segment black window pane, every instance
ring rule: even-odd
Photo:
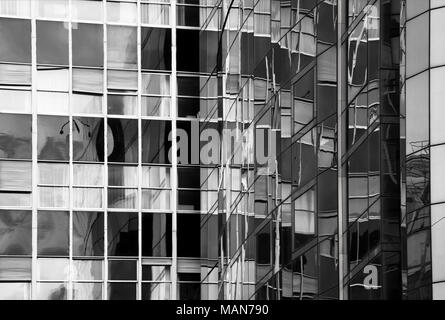
[[[171,256],[171,240],[172,234],[171,215],[163,213],[145,213],[142,217],[142,256],[148,256],[167,257]]]
[[[31,211],[0,210],[0,255],[31,255],[32,251],[32,216]]]
[[[37,64],[45,64],[68,65],[69,59],[68,33],[67,24],[62,22],[42,21],[37,21]]]
[[[109,283],[108,286],[108,296],[109,300],[135,300],[136,298],[136,284],[134,283]]]
[[[137,280],[137,265],[135,260],[109,260],[108,264],[109,276],[109,280]]]
[[[68,248],[69,228],[69,216],[68,212],[50,211],[39,211],[37,216],[38,224],[38,255],[68,256],[69,252]]]
[[[32,120],[30,115],[0,114],[0,158],[30,159],[32,155],[32,149],[31,144],[32,136]]]
[[[100,212],[73,212],[73,256],[103,256],[104,252],[104,215]]]
[[[144,26],[141,30],[141,39],[142,61],[142,69],[161,70],[171,70],[171,30],[162,28],[144,28]]]
[[[0,20],[0,61],[8,62],[31,63],[31,20],[14,19],[2,18]]]
[[[108,254],[111,256],[138,256],[138,213],[113,212],[108,214]]]
[[[200,214],[178,214],[177,217],[177,235],[178,257],[200,257],[200,238],[201,234],[200,219],[201,218]]]
[[[72,36],[73,65],[80,66],[103,67],[103,29],[102,25],[88,24],[78,23],[73,25]]]

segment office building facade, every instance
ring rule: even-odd
[[[335,0],[1,0],[0,5],[0,299],[114,299],[147,300],[188,299],[196,300],[275,299],[428,299],[441,297],[441,222],[440,124],[440,98],[441,42],[432,37],[442,29],[442,1]]]

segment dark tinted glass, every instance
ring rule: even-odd
[[[32,140],[31,136],[32,120],[30,115],[0,114],[0,158],[30,159],[32,154],[31,140]]]
[[[32,236],[32,215],[30,211],[0,210],[0,255],[31,255],[32,251]]]
[[[138,256],[138,213],[116,212],[112,212],[108,214],[108,254],[111,256]]]
[[[45,64],[68,65],[69,60],[68,31],[66,23],[49,21],[37,21],[37,64]]]
[[[16,19],[0,18],[0,61],[8,62],[31,63],[31,21],[29,20]]]
[[[69,229],[69,216],[68,212],[50,211],[39,211],[37,216],[38,224],[38,255],[44,255],[67,256],[69,253],[68,247]]]
[[[73,26],[72,35],[73,65],[80,66],[103,67],[103,29],[102,25],[77,23]]]
[[[73,212],[73,256],[103,256],[104,252],[104,215],[100,212]]]
[[[141,32],[142,63],[142,69],[163,70],[171,70],[171,30],[163,28],[146,28],[142,27]]]

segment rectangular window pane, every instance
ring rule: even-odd
[[[111,300],[135,300],[136,298],[136,284],[134,283],[108,283],[108,299]]]
[[[120,2],[112,2],[108,1],[107,4],[107,16],[108,22],[120,23],[127,24],[135,24],[137,19],[136,18],[136,10],[137,8],[136,3]]]
[[[171,194],[170,190],[148,189],[142,189],[142,207],[143,209],[166,210],[170,210],[170,194]]]
[[[25,65],[0,64],[0,84],[26,85],[31,85],[31,66]]]
[[[102,283],[73,283],[73,300],[102,300]]]
[[[171,214],[167,213],[144,213],[142,217],[142,256],[171,257],[172,235]]]
[[[69,90],[69,68],[49,67],[40,67],[39,65],[37,73],[37,90],[57,91],[68,92]]]
[[[137,29],[132,27],[112,26],[108,26],[107,34],[108,42],[108,68],[120,68],[127,69],[125,68],[133,69],[137,69]]]
[[[23,113],[31,113],[31,91],[19,90],[0,90],[0,112]],[[0,73],[2,72],[0,69]]]
[[[119,188],[108,188],[108,208],[118,208],[137,209],[137,189]]]
[[[104,159],[104,120],[100,118],[74,117],[72,122],[73,138],[73,161],[81,161],[102,162]]]
[[[0,189],[13,190],[31,190],[31,162],[13,161],[0,161]]]
[[[103,25],[77,23],[72,26],[72,45],[73,65],[78,66],[99,67],[103,67],[104,63],[103,59],[104,55],[103,42]]]
[[[67,280],[69,273],[69,260],[64,258],[40,258],[37,260],[38,274],[39,280]]]
[[[1,114],[0,115],[0,135],[1,139],[0,148],[0,158],[25,159],[31,159],[31,115]]]
[[[141,21],[143,24],[158,25],[169,25],[170,5],[150,4],[141,4]]]
[[[73,208],[91,208],[95,209],[103,208],[103,188],[73,188]]]
[[[108,95],[108,114],[121,115],[130,115],[137,116],[137,96],[110,95]]]
[[[168,97],[150,97],[142,96],[141,99],[141,112],[142,116],[153,117],[171,117],[171,99]]]
[[[169,283],[142,283],[142,300],[170,300],[170,292],[171,284]]]
[[[73,272],[73,280],[103,280],[103,260],[73,260],[72,264]]]
[[[40,114],[69,114],[69,97],[68,93],[63,93],[49,92],[39,91],[37,94],[37,112]]]
[[[0,43],[2,44],[0,47],[0,61],[4,62],[31,63],[31,20],[26,20],[18,19],[0,18]],[[0,6],[0,11],[7,5],[2,0]]]
[[[126,212],[108,212],[108,252],[109,256],[138,256],[138,214],[134,212],[130,213]]]
[[[37,299],[40,300],[66,300],[67,298],[67,283],[54,283],[38,282],[37,285]]]
[[[69,188],[61,187],[38,187],[39,197],[39,207],[44,208],[69,208]]]
[[[94,114],[98,115],[102,114],[102,105],[103,99],[102,95],[86,94],[73,94],[72,97],[72,106],[71,106],[73,114]]]
[[[62,22],[44,21],[37,20],[37,64],[44,64],[68,65],[68,48],[69,50],[68,41],[68,33],[67,24]]]
[[[37,251],[38,255],[45,255],[68,256],[69,218],[68,212],[60,211],[39,211],[37,215],[38,225],[38,230]]]
[[[30,300],[31,298],[31,283],[29,282],[20,283],[4,282],[0,282],[0,300]],[[0,6],[1,8],[1,3]]]
[[[94,92],[99,93],[103,92],[103,70],[99,69],[89,69],[73,68],[73,91],[80,92],[88,92],[92,93]],[[73,108],[76,109],[75,103],[73,103]]]
[[[104,214],[101,212],[73,212],[73,256],[103,256],[104,252]]]
[[[31,255],[32,253],[31,237],[32,233],[32,215],[30,211],[0,210],[0,255]]]
[[[103,21],[103,14],[102,1],[80,0],[72,0],[72,7],[71,16],[74,21],[78,20],[85,21]]]
[[[2,257],[0,260],[0,280],[31,280],[31,258],[18,258]]]
[[[104,166],[100,164],[74,164],[74,179],[73,184],[77,186],[103,186],[103,180]]]

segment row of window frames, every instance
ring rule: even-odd
[[[177,76],[178,96],[203,97],[215,98],[218,97],[218,78],[214,77],[210,78],[205,76]],[[48,91],[69,92],[69,69],[66,67],[46,67],[37,69],[37,90]],[[103,93],[103,70],[91,68],[73,68],[73,82],[72,80],[73,91]],[[31,65],[7,64],[0,64],[0,83],[7,85],[24,86],[31,85]],[[146,73],[141,74],[142,80],[142,89],[141,93],[145,95],[170,96],[170,74]],[[138,90],[138,71],[108,70],[108,84],[107,88],[110,90],[117,90],[134,91]]]
[[[176,6],[178,26],[191,26],[199,27],[205,25],[209,28],[218,28],[218,11],[213,4],[202,5],[178,4]],[[141,24],[168,26],[170,25],[170,5],[164,3],[167,1],[152,1],[158,3],[141,3]],[[120,2],[107,2],[107,23],[130,25],[137,25],[137,20],[136,3]],[[93,22],[101,23],[104,21],[103,16],[103,9],[100,8],[101,2],[97,2],[96,6],[91,5],[89,1],[78,2],[73,2],[74,7],[71,12],[71,17],[72,21]],[[43,19],[68,20],[68,7],[63,5],[59,2],[55,1],[49,5],[39,8],[37,15],[37,19]],[[0,7],[0,15],[24,17],[30,17],[30,8],[4,8]],[[85,3],[90,4],[86,7]],[[83,6],[79,5],[83,2]]]
[[[37,258],[38,281],[61,281],[68,280],[69,276],[70,264],[69,259],[65,258]],[[0,281],[9,280],[31,280],[31,258],[13,257],[0,257]],[[104,281],[104,261],[100,259],[73,259],[71,278],[75,281]],[[137,265],[138,261],[129,259],[124,260],[108,259],[108,280],[115,281],[137,281]],[[163,282],[170,282],[170,267],[165,265],[150,265],[142,264],[142,281]]]
[[[178,167],[179,184],[179,188],[183,189],[218,190],[219,180],[218,169],[210,168],[196,168]],[[31,174],[32,164],[27,161],[0,160],[0,175],[1,179],[0,188],[13,188],[20,187],[26,189],[31,187]],[[39,177],[38,184],[41,186],[67,186],[69,183],[69,165],[64,163],[38,162]],[[90,164],[74,163],[73,168],[73,184],[76,186],[104,186],[104,172],[105,166],[100,164]],[[108,172],[108,186],[115,187],[136,187],[139,185],[138,180],[139,175],[137,166],[125,166],[114,164],[109,164],[107,168]],[[142,188],[166,189],[170,189],[170,167],[158,166],[142,166]],[[233,190],[240,190],[240,186]]]

